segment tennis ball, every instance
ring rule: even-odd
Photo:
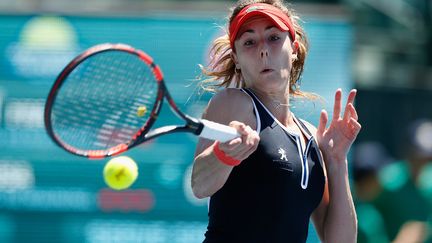
[[[139,106],[137,110],[137,116],[140,117],[144,116],[147,111],[147,110],[146,106]]]
[[[108,161],[104,168],[103,173],[104,179],[106,184],[111,188],[117,190],[122,190],[127,188],[131,186],[137,178],[138,174],[138,168],[134,160],[129,157],[125,156],[121,156],[119,157],[115,157]]]

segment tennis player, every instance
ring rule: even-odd
[[[203,115],[207,119],[233,126],[242,136],[225,143],[200,139],[197,146],[192,177],[192,190],[198,198],[210,197],[209,206],[209,222],[204,242],[306,242],[310,217],[322,242],[356,242],[357,222],[348,178],[347,153],[361,128],[353,103],[357,91],[351,90],[344,108],[341,99],[342,93],[339,88],[335,93],[333,116],[328,127],[328,114],[323,110],[320,117],[318,128],[295,116],[290,110],[290,98],[303,97],[314,99],[314,95],[299,90],[298,81],[302,73],[308,47],[307,39],[294,11],[278,0],[254,1],[238,1],[231,14],[228,25],[228,34],[215,40],[210,65],[202,70],[211,79],[203,80],[204,84],[215,84],[219,90],[209,103]]]

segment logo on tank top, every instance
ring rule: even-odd
[[[277,158],[273,159],[273,161],[276,165],[278,168],[291,172],[293,171],[293,167],[292,163],[288,161],[287,154],[285,150],[286,149],[280,148],[279,147],[277,151],[278,155],[275,154],[274,156]],[[275,156],[279,156],[277,157]]]
[[[288,161],[287,158],[287,156],[285,150],[283,148],[279,148],[278,152],[281,156],[280,155],[280,160]]]

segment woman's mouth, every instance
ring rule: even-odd
[[[265,74],[273,71],[273,69],[266,69],[268,68],[264,69],[260,72],[263,74]]]

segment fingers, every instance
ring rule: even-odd
[[[250,136],[250,139],[246,139],[251,142],[248,142],[234,145],[226,148],[225,153],[229,156],[234,158],[238,160],[243,160],[247,158],[257,149],[259,142],[259,138],[258,134],[254,131],[252,136]]]
[[[351,113],[351,118],[354,118],[357,122],[358,118],[358,115],[354,106],[352,103],[349,103],[347,107],[348,107],[349,111],[350,115]]]
[[[249,157],[257,148],[257,146],[253,146],[246,150],[238,153],[238,158],[239,160],[243,160]],[[258,146],[258,143],[257,144]]]
[[[249,155],[255,151],[258,145],[260,139],[258,133],[249,126],[237,121],[232,121],[229,125],[232,127],[236,128],[239,133],[240,133],[241,137],[237,138],[225,143],[220,143],[219,147],[229,156],[234,158],[240,160],[246,159]]]
[[[231,121],[229,124],[230,127],[234,127],[242,136],[245,135],[247,135],[248,131],[248,129],[249,129],[251,128],[243,123],[236,121]]]
[[[357,113],[350,106],[350,104],[353,104],[357,93],[357,89],[352,89],[349,94],[347,100],[346,106],[345,107],[343,119],[346,120],[351,119],[349,118],[353,117],[356,119],[355,117],[357,117]],[[342,101],[342,91],[340,88],[336,90],[335,97],[333,113],[333,120],[337,120],[341,117],[342,104],[341,99]]]
[[[343,120],[347,121],[348,122],[352,117],[354,120],[358,120],[358,115],[353,105],[357,93],[357,89],[352,89],[349,94],[347,100],[346,106],[345,107],[343,116]],[[333,118],[332,116],[333,121],[337,121],[340,119],[342,107],[342,91],[340,88],[336,90],[335,97],[333,112]],[[324,130],[325,132],[326,125],[328,121],[328,117],[327,112],[323,110],[320,117],[320,122],[317,130],[318,134],[323,134]]]
[[[344,113],[344,115],[343,119],[347,121],[349,119],[352,117],[356,119],[357,120],[358,118],[357,113],[353,105],[354,100],[357,92],[358,91],[354,89],[352,90],[351,90],[348,97],[347,102]]]
[[[229,126],[235,128],[241,136],[228,142],[228,144],[235,147],[235,145],[238,145],[242,143],[244,137],[247,136],[248,132],[248,130],[251,128],[243,123],[236,121],[231,121],[229,124]]]
[[[328,120],[328,115],[326,111],[324,110],[322,110],[320,116],[319,124],[317,130],[317,134],[323,135],[322,134],[324,133]]]
[[[349,121],[349,128],[352,138],[356,138],[359,133],[361,129],[361,125],[356,119],[352,118]]]
[[[339,119],[341,111],[341,103],[342,91],[340,88],[336,90],[335,97],[333,113],[333,120],[335,120]]]
[[[357,91],[356,89],[352,89],[350,92],[347,100],[347,104],[352,103],[354,103],[354,100],[356,96],[357,92]]]

